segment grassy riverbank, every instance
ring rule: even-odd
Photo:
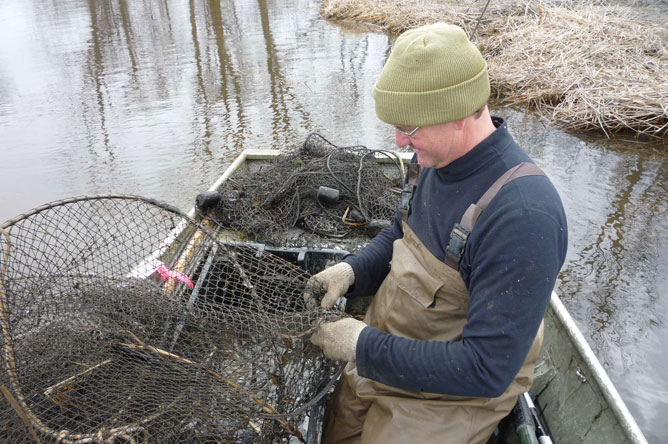
[[[668,10],[562,1],[517,1],[491,2],[478,23],[485,2],[470,0],[458,1],[440,0],[415,1],[379,0],[325,0],[320,11],[324,17],[332,21],[363,23],[375,30],[397,35],[404,31],[424,24],[443,21],[461,26],[469,34],[488,61],[494,101],[499,105],[525,105],[568,131],[600,131],[609,136],[619,133],[631,133],[638,138],[668,140],[668,26]]]

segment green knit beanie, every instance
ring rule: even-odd
[[[376,113],[381,120],[394,126],[429,126],[459,120],[472,115],[489,99],[490,89],[486,63],[477,49],[468,39],[464,31],[459,26],[437,23],[407,31],[397,38],[392,51],[373,90]]]

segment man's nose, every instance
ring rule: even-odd
[[[395,129],[395,140],[398,147],[402,147],[410,145],[412,139],[408,136]]]

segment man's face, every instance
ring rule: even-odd
[[[442,124],[419,128],[411,137],[403,133],[408,132],[414,129],[402,127],[395,128],[395,137],[397,145],[401,147],[405,146],[409,146],[416,152],[418,163],[424,167],[440,168],[447,165],[456,159],[457,152],[456,148],[460,137],[460,133],[455,122],[451,122]]]

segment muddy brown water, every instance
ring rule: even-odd
[[[375,148],[393,147],[393,131],[375,117],[371,89],[391,48],[391,41],[384,34],[350,31],[320,19],[317,0],[146,2],[62,0],[3,0],[0,7],[0,222],[49,201],[76,195],[114,193],[131,193],[158,198],[188,211],[197,193],[206,189],[243,148],[291,148],[314,130],[339,145],[363,144]],[[507,117],[513,133],[541,167],[545,169],[561,193],[569,218],[570,234],[569,254],[557,289],[651,443],[663,442],[668,433],[668,379],[665,375],[668,328],[668,156],[666,148],[566,134],[528,113],[498,108],[493,113]]]

